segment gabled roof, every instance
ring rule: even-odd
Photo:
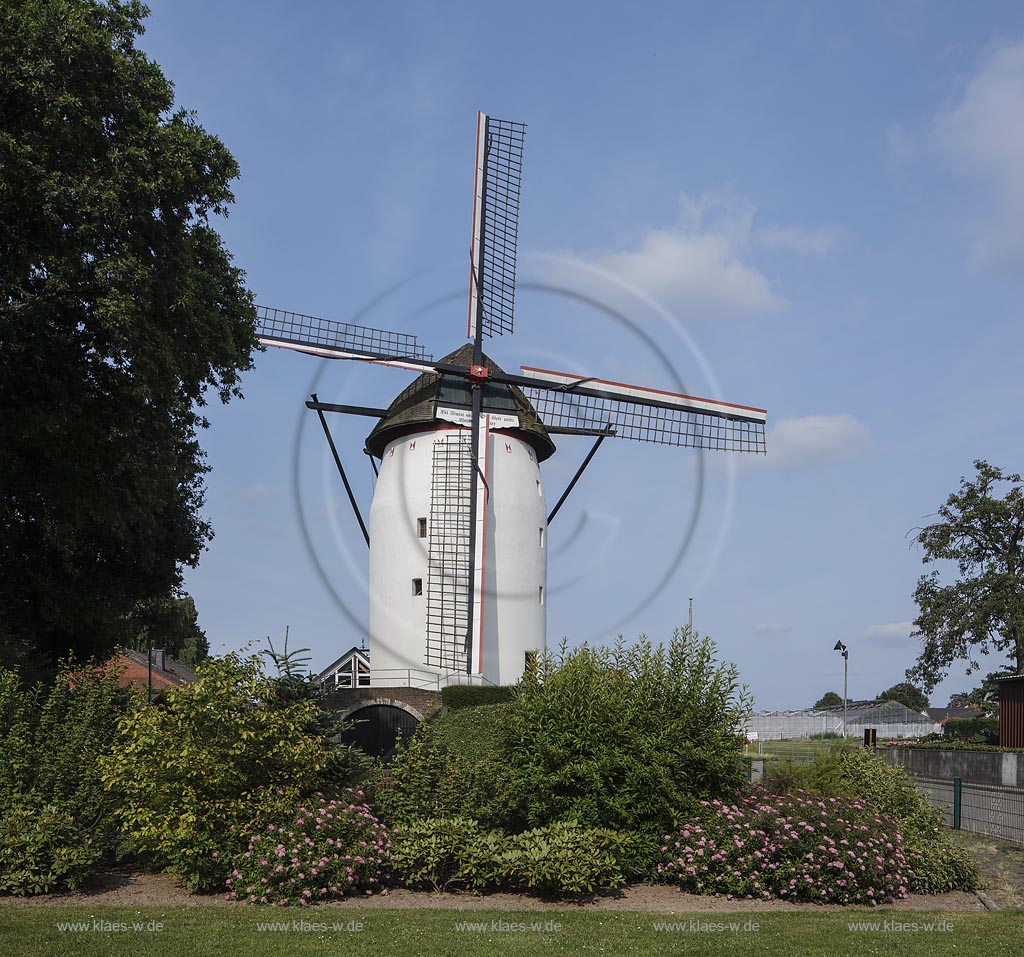
[[[146,651],[128,651],[111,659],[112,663],[123,666],[124,670],[119,680],[120,687],[124,688],[132,685],[145,689],[149,683],[150,670]],[[154,689],[164,689],[193,683],[198,679],[195,671],[177,660],[165,656],[163,668],[158,667],[155,658],[152,669],[152,685]]]
[[[354,646],[336,659],[319,673],[316,680],[321,680],[338,669],[346,662],[350,660],[354,657],[359,659],[363,664],[369,667],[369,650],[360,647]]]
[[[467,380],[459,376],[428,372],[420,376],[398,395],[367,437],[365,445],[369,453],[380,459],[389,441],[440,420],[436,414],[438,404],[466,409],[470,408],[470,387]],[[489,381],[483,387],[483,410],[519,416],[519,428],[509,430],[519,432],[533,446],[539,461],[547,460],[556,448],[533,406],[519,388],[509,384]],[[468,366],[473,362],[473,345],[468,343],[443,358],[440,362]],[[482,363],[492,372],[504,371],[485,355]]]

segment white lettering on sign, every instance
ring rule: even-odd
[[[438,419],[454,423],[461,426],[470,427],[472,422],[472,413],[471,409],[438,406],[435,414]],[[520,428],[520,420],[518,415],[512,415],[492,413],[485,413],[489,419],[491,429]]]

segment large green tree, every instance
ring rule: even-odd
[[[814,704],[814,708],[822,708],[843,706],[843,698],[835,692],[828,691]]]
[[[1006,655],[1018,673],[1024,672],[1024,490],[1020,474],[1007,473],[978,459],[974,480],[962,478],[959,488],[938,511],[939,521],[920,530],[916,538],[924,552],[924,561],[950,563],[958,572],[952,584],[943,584],[938,569],[920,578],[914,596],[919,609],[913,636],[922,639],[922,650],[916,663],[906,675],[929,692],[943,678],[954,661],[967,660],[967,674],[981,667],[973,653]]]
[[[148,10],[133,0],[8,0],[0,5],[0,410],[0,646],[6,659],[55,660],[70,648],[82,655],[103,653],[131,635],[133,613],[141,606],[179,592],[182,567],[195,564],[212,530],[201,514],[206,466],[197,436],[206,423],[200,409],[210,391],[225,401],[238,393],[239,373],[249,367],[255,342],[253,302],[210,220],[226,211],[238,165],[223,144],[173,103],[172,84],[135,44]]]
[[[197,611],[193,599],[186,595],[182,597],[161,598],[140,606],[132,616],[131,623],[134,634],[128,642],[128,647],[141,651],[149,649],[163,649],[166,656],[193,668],[209,656],[209,644],[205,632],[199,627]]]
[[[929,700],[926,694],[909,682],[901,682],[882,692],[878,695],[878,699],[899,702],[916,712],[921,712],[928,708]]]

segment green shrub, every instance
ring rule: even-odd
[[[905,841],[907,858],[913,871],[909,888],[914,892],[937,893],[952,890],[973,890],[977,885],[977,871],[966,852],[948,838],[943,826],[941,813],[929,803],[926,797],[901,767],[891,765],[868,749],[841,745],[815,757],[813,764],[803,769],[773,769],[767,786],[778,792],[798,785],[820,795],[863,799],[880,814],[896,822]]]
[[[230,888],[229,898],[254,904],[307,905],[357,894],[370,894],[382,888],[390,875],[388,860],[390,844],[386,830],[363,803],[363,792],[349,789],[333,798],[320,794],[292,809],[284,824],[267,823],[250,835],[245,851],[235,855],[226,883]]]
[[[77,889],[94,870],[106,849],[102,843],[95,841],[67,810],[53,805],[7,808],[0,819],[0,894],[28,895],[46,893],[59,889]]]
[[[508,839],[508,851],[502,855],[499,872],[513,889],[524,889],[549,893],[592,893],[596,888],[621,886],[625,880],[615,856],[619,841],[606,829],[585,828],[573,821],[561,821],[518,834]]]
[[[500,706],[481,707],[458,710],[420,724],[409,741],[399,744],[389,762],[380,762],[372,769],[370,788],[371,802],[383,821],[391,826],[423,818],[465,816],[480,820],[488,826],[500,826],[505,814],[501,785],[507,772],[500,758],[501,746]]]
[[[692,892],[744,898],[875,905],[906,896],[911,878],[911,870],[896,823],[876,813],[867,803],[852,798],[819,798],[805,791],[779,795],[754,787],[735,803],[703,802],[700,813],[673,834],[666,835],[659,877]]]
[[[275,695],[275,684],[263,674],[259,658],[233,655],[201,665],[197,683],[168,691],[163,705],[141,709],[121,719],[122,745],[101,762],[104,786],[118,799],[117,815],[124,838],[124,850],[145,855],[175,874],[192,890],[210,890],[224,885],[229,861],[236,852],[244,852],[249,833],[293,810],[299,799],[325,787],[346,784],[363,766],[349,749],[339,749],[325,737],[322,710],[314,699],[282,701]]]
[[[100,758],[119,747],[118,720],[139,703],[139,696],[118,687],[119,671],[107,668],[64,663],[50,686],[25,687],[16,673],[0,669],[0,844],[0,892],[37,893],[56,887],[77,886],[112,847],[117,831],[113,800],[103,787],[99,767]]]
[[[738,684],[736,667],[718,663],[713,642],[678,629],[669,645],[655,648],[644,638],[629,648],[620,641],[611,649],[582,647],[539,656],[533,678],[520,684],[515,699],[501,710],[503,760],[508,770],[502,793],[508,804],[505,826],[513,830],[573,820],[584,826],[662,834],[701,799],[734,793],[743,783],[742,736],[737,734],[750,707],[750,698]]]
[[[515,691],[514,686],[488,685],[481,686],[463,685],[451,685],[442,689],[441,694],[442,705],[453,711],[461,709],[505,703],[513,699]]]
[[[412,821],[393,832],[391,860],[395,879],[411,887],[429,887],[436,890],[462,885],[478,890],[506,890],[548,893],[589,893],[602,886],[613,887],[626,883],[618,855],[628,856],[629,837],[605,830],[583,828],[574,822],[561,822],[515,835],[508,835],[499,830],[484,830],[473,818],[455,817]]]
[[[456,884],[478,887],[478,875],[475,865],[478,858],[477,845],[483,832],[478,822],[470,818],[455,816],[411,820],[392,832],[391,863],[394,880],[413,888],[428,888],[438,892]]]
[[[974,717],[970,718],[952,718],[946,721],[943,727],[943,735],[946,739],[969,741],[987,745],[998,746],[999,724],[998,718],[992,717]]]
[[[901,746],[927,750],[973,751],[984,752],[1013,753],[1024,753],[1024,748],[1015,748],[982,744],[969,741],[962,741],[944,738],[938,741],[924,741],[915,743],[911,742]]]

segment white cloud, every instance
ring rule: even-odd
[[[1024,44],[1023,40],[997,50],[967,84],[959,101],[938,116],[935,123],[936,140],[951,156],[964,173],[978,178],[991,188],[994,201],[989,215],[973,245],[970,258],[972,265],[979,267],[1019,267],[1024,265],[1024,144],[1024,123],[1020,122],[1024,107]]]
[[[837,227],[824,226],[813,229],[806,229],[798,227],[769,226],[757,230],[758,243],[771,250],[789,251],[799,255],[824,256],[840,246],[847,238],[847,232]]]
[[[895,622],[868,626],[859,637],[869,640],[876,640],[886,644],[892,639],[909,639],[914,627],[912,622]]]
[[[689,317],[699,317],[701,313],[755,315],[777,312],[789,305],[772,281],[747,260],[753,240],[754,205],[731,190],[720,190],[693,197],[682,195],[676,224],[648,232],[631,248],[596,255],[566,254],[567,259],[590,267],[588,279],[593,281],[593,272],[607,274],[605,294],[615,294],[622,283],[668,307],[686,311]],[[556,264],[548,268],[561,280],[577,278],[566,273]]]
[[[798,471],[848,462],[860,456],[870,444],[870,432],[867,426],[849,414],[833,414],[782,419],[769,429],[766,438],[767,456],[751,459],[752,464],[763,463],[765,467],[786,471]]]
[[[762,622],[755,625],[753,629],[755,634],[764,635],[786,634],[791,630],[789,625],[777,622]]]

